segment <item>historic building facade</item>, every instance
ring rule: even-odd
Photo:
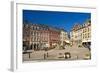
[[[88,47],[90,50],[91,40],[91,21],[89,20],[85,22],[86,23],[82,25],[78,24],[74,25],[74,26],[71,31],[70,34],[70,40],[72,45],[83,46]]]
[[[23,49],[30,49],[39,50],[51,48],[56,46],[57,45],[63,46],[65,43],[71,43],[71,45],[84,46],[89,48],[90,50],[91,40],[91,22],[89,19],[88,21],[83,24],[84,25],[76,24],[75,24],[70,32],[70,39],[68,38],[68,34],[65,30],[56,28],[49,26],[41,24],[24,24],[23,27]]]
[[[70,33],[70,40],[72,44],[73,45],[77,45],[81,44],[82,40],[82,30],[81,25],[77,24],[75,24]]]
[[[63,30],[60,30],[60,45],[63,46],[65,45],[63,44],[70,43],[69,40],[68,34],[65,30],[61,29]]]
[[[23,41],[24,43],[23,44],[25,45],[27,40],[27,43],[30,43],[26,45],[27,47],[27,45],[31,48],[29,49],[39,50],[51,48],[57,45],[60,41],[60,30],[52,27],[49,27],[46,25],[39,24],[41,25],[37,24],[25,24],[23,28]]]
[[[60,39],[60,30],[55,28],[49,27],[49,43],[51,48],[57,45],[58,43],[59,45]]]
[[[84,46],[89,48],[90,50],[91,45],[90,47],[91,43],[91,21],[89,19],[82,27],[82,33],[83,31],[82,36],[82,43]]]
[[[33,36],[32,35],[33,31],[30,26],[31,25],[26,25],[28,24],[24,25],[23,26],[23,47],[24,51],[26,49],[32,49],[32,44]]]
[[[46,26],[39,25],[35,24],[32,24],[31,27],[33,31],[33,35],[32,33],[33,38],[32,43],[33,47],[31,47],[35,50],[38,50],[43,49],[47,47],[49,47],[49,28]]]

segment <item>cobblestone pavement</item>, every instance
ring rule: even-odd
[[[54,49],[46,51],[42,50],[41,51],[37,51],[31,50],[30,57],[29,54],[25,53],[27,54],[23,54],[23,61],[29,61],[42,60],[84,60],[87,55],[90,55],[90,50],[89,52],[88,48],[80,47],[81,48],[77,47],[73,46],[74,47],[66,47],[66,49],[58,49],[58,47],[57,47]],[[70,52],[71,56],[71,58],[65,59],[64,54],[66,52]],[[90,59],[90,58],[89,57],[89,59]]]

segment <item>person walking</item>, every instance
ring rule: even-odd
[[[44,52],[44,61],[46,58],[46,54]]]

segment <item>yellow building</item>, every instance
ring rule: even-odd
[[[72,45],[77,45],[77,46],[81,44],[82,38],[82,32],[81,25],[79,24],[75,24],[70,33],[70,40]]]
[[[86,47],[90,49],[91,41],[91,21],[90,20],[86,20],[88,21],[84,23],[86,24],[81,25],[79,24],[75,24],[70,33],[70,40],[72,45],[81,46],[82,46]]]
[[[82,27],[82,44],[87,47],[90,48],[91,42],[91,21],[89,19]]]

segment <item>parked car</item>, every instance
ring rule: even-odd
[[[64,54],[64,58],[67,59],[71,58],[71,53],[69,52],[65,52]]]

